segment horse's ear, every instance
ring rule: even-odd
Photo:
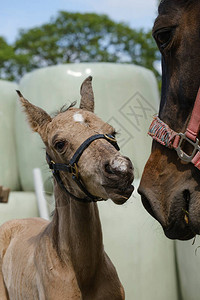
[[[80,93],[81,95],[80,108],[89,111],[94,112],[94,96],[92,86],[92,76],[88,76],[84,81],[81,86]]]
[[[46,141],[46,130],[48,123],[50,123],[52,120],[50,116],[42,109],[32,104],[26,99],[23,96],[20,91],[17,90],[16,92],[18,93],[21,103],[24,109],[30,125],[33,131],[38,132],[42,138],[45,143]]]

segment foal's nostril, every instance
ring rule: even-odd
[[[133,167],[131,161],[125,157],[118,156],[116,157],[110,161],[108,161],[105,163],[104,164],[104,169],[107,174],[111,174],[121,177],[127,176],[125,177],[130,178],[132,175],[133,177]]]
[[[113,174],[114,173],[112,169],[111,168],[110,164],[108,163],[106,163],[105,166],[105,171],[109,174]]]

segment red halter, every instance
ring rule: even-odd
[[[155,117],[150,126],[148,133],[153,139],[165,146],[172,149],[176,149],[178,156],[184,161],[193,163],[200,171],[200,148],[199,141],[197,137],[200,129],[200,88],[199,88],[190,120],[187,128],[185,133],[178,133],[169,128],[170,127],[157,117]],[[190,156],[181,149],[184,141],[186,141],[193,146],[193,150]]]

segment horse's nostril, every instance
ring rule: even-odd
[[[186,189],[186,190],[183,191],[183,197],[186,203],[186,211],[189,211],[190,195],[190,191]]]

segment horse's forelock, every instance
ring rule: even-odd
[[[159,14],[164,13],[165,13],[169,10],[175,8],[179,8],[179,7],[181,8],[194,3],[200,1],[198,0],[161,0],[161,2],[160,2],[158,10]]]

